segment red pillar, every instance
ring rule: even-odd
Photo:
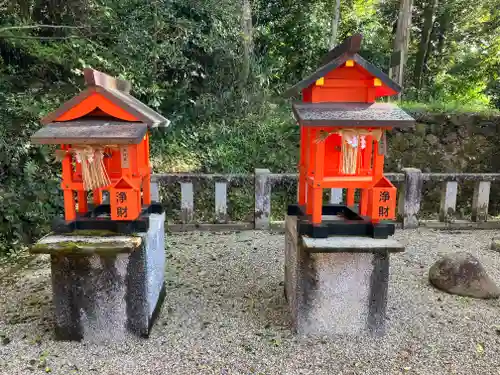
[[[300,153],[299,166],[298,195],[298,205],[306,205],[306,196],[307,172],[307,166],[306,168],[308,154],[307,153],[308,132],[308,128],[301,126],[300,129]]]
[[[315,135],[313,139],[315,146],[315,167],[314,169],[315,173],[314,177],[313,194],[313,201],[312,224],[320,224],[322,220],[323,191],[324,166],[325,160],[325,140],[317,141],[316,142],[316,138],[319,134],[321,132],[317,129],[314,133]]]

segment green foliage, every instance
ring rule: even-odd
[[[448,114],[461,113],[465,114],[474,113],[478,113],[486,117],[496,117],[500,116],[500,110],[498,109],[485,107],[483,103],[470,102],[466,104],[460,101],[455,100],[445,101],[431,101],[423,103],[407,100],[400,104],[403,109],[411,111],[418,111],[436,113],[444,113]]]
[[[156,137],[152,139],[153,164],[156,171],[188,171],[197,170],[207,172],[221,172],[232,173],[251,172],[257,166],[270,168],[274,171],[284,171],[295,162],[295,155],[290,149],[290,145],[298,145],[298,129],[287,106],[279,103],[266,102],[258,103],[259,99],[255,97],[248,107],[243,107],[235,115],[216,118],[204,121],[200,127],[198,122],[193,126],[181,126],[174,128],[167,138]],[[177,160],[180,154],[187,154],[185,159]],[[197,149],[192,149],[195,144]]]
[[[61,205],[59,182],[56,172],[59,167],[52,164],[50,152],[47,148],[41,148],[33,147],[28,141],[29,135],[38,128],[38,116],[44,112],[43,105],[53,105],[49,98],[42,98],[38,101],[33,102],[34,96],[13,95],[3,95],[1,89],[0,97],[5,105],[0,108],[0,123],[8,125],[0,128],[0,254],[28,243],[46,231],[52,217],[60,211]]]
[[[500,4],[499,0],[481,0],[474,2],[462,0],[448,0],[439,3],[434,19],[432,31],[424,68],[424,87],[420,92],[410,89],[406,90],[406,97],[410,99],[446,101],[455,101],[467,104],[472,102],[486,107],[495,105],[496,86],[499,78],[500,58],[500,15],[498,11]],[[409,65],[414,65],[414,58],[419,40],[418,36],[423,24],[422,10],[425,5],[425,1],[416,1],[417,12],[414,16],[414,28],[413,32],[417,37],[413,38],[411,43]]]

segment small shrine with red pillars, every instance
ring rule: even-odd
[[[79,229],[105,229],[123,233],[148,231],[148,214],[163,212],[161,204],[151,201],[151,170],[149,150],[149,129],[168,126],[170,121],[129,94],[131,87],[129,82],[116,79],[94,69],[84,69],[86,89],[40,121],[45,125],[31,137],[32,143],[58,145],[56,156],[62,163],[62,180],[61,187],[64,193],[64,220],[55,219],[53,229],[57,234]],[[103,201],[103,192],[109,194],[108,202]],[[92,204],[88,204],[89,194],[92,194]]]
[[[285,95],[289,97],[302,94],[302,101],[293,103],[292,107],[294,115],[300,127],[300,159],[299,164],[298,203],[288,207],[288,214],[298,216],[299,233],[314,237],[327,237],[331,235],[357,235],[385,238],[394,233],[394,224],[390,222],[396,218],[396,188],[384,175],[384,158],[387,150],[386,131],[399,127],[410,127],[414,125],[414,119],[394,104],[388,103],[377,103],[376,99],[396,95],[402,88],[378,68],[359,55],[362,37],[359,33],[348,38],[324,56],[318,69],[288,90]],[[323,190],[343,187],[347,192],[346,205],[323,205]],[[359,190],[359,205],[355,206],[355,190]]]

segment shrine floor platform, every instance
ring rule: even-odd
[[[290,315],[283,291],[284,234],[261,231],[224,232],[220,233],[196,232],[167,234],[166,295],[164,305],[148,339],[130,337],[124,341],[97,343],[55,341],[53,337],[53,309],[51,299],[50,260],[48,256],[20,256],[15,263],[4,261],[0,265],[0,374],[10,375],[38,373],[63,374],[278,374],[426,374],[498,374],[500,367],[500,300],[478,300],[446,294],[435,289],[428,282],[428,270],[441,254],[458,251],[467,251],[478,258],[494,281],[500,285],[500,253],[488,249],[492,238],[500,236],[500,232],[472,230],[456,232],[420,229],[416,230],[397,230],[394,238],[406,246],[405,252],[391,255],[387,330],[383,338],[337,336],[333,338],[306,338],[298,336],[290,330]]]

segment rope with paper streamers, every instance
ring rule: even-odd
[[[325,141],[328,136],[332,134],[339,134],[342,139],[342,174],[354,174],[356,173],[359,150],[366,148],[366,137],[371,136],[378,142],[383,134],[381,129],[368,130],[366,129],[340,129],[330,132],[321,131],[317,137],[316,142],[320,142]]]
[[[81,164],[82,170],[83,189],[87,191],[93,190],[107,186],[111,183],[111,181],[108,175],[103,161],[104,157],[104,149],[109,147],[113,148],[113,146],[103,146],[95,148],[90,146],[75,146],[68,150],[56,150],[56,159],[62,160],[68,153],[73,154],[76,162]]]

